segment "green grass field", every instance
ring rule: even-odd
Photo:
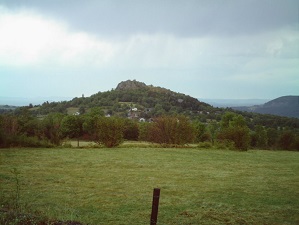
[[[49,218],[56,218],[60,220],[74,220],[90,224],[149,224],[151,209],[153,188],[157,187],[161,188],[161,194],[158,220],[158,224],[299,224],[299,153],[283,151],[254,151],[240,152],[224,150],[206,150],[191,148],[185,149],[142,148],[93,149],[0,149],[0,203],[3,208],[8,203],[13,204],[16,200],[16,194],[19,193],[19,205],[22,212],[37,213]],[[18,177],[19,187],[16,183],[16,174],[12,172],[14,168],[20,173]]]

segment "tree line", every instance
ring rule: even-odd
[[[246,150],[250,148],[263,149],[299,150],[299,135],[294,129],[279,127],[267,127],[260,124],[252,125],[244,116],[231,112],[227,112],[221,116],[219,121],[213,120],[208,123],[200,121],[200,118],[193,120],[184,115],[163,115],[156,117],[150,122],[140,122],[131,119],[113,116],[111,117],[105,117],[102,109],[98,107],[94,107],[84,114],[80,115],[69,115],[57,112],[49,114],[41,118],[33,116],[28,109],[22,108],[17,115],[13,114],[4,114],[0,115],[0,147],[51,147],[60,146],[66,138],[77,140],[79,145],[80,140],[88,140],[107,147],[115,147],[121,144],[124,140],[147,141],[160,144],[162,146],[183,146],[187,144],[196,143],[202,146],[208,147],[215,146],[228,147],[242,150]]]

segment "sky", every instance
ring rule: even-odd
[[[40,97],[75,97],[86,96],[113,89],[122,81],[132,79],[151,85],[163,87],[198,98],[221,99],[272,99],[287,95],[299,95],[299,0],[138,0],[0,0],[0,97],[12,98],[17,97],[35,98]]]

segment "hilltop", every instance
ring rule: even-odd
[[[133,81],[129,80],[125,81],[123,81],[118,84],[116,88],[116,90],[121,91],[129,90],[140,89],[146,88],[148,87],[145,83],[134,80]]]
[[[235,107],[233,108],[237,110],[244,111],[258,113],[265,114],[269,114],[288,117],[299,118],[299,96],[283,96],[270,101],[269,101],[262,105],[258,105],[247,107]]]

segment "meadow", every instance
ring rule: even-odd
[[[15,204],[22,213],[30,213],[64,221],[71,220],[79,221],[85,224],[149,224],[151,209],[153,188],[157,187],[161,189],[158,224],[299,224],[299,152],[253,150],[242,152],[225,150],[186,148],[124,147],[115,149],[97,148],[15,149],[0,149],[0,203],[2,208]]]

